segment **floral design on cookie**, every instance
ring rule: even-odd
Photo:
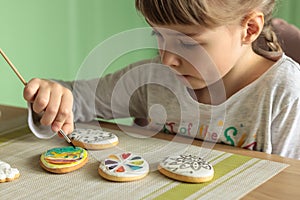
[[[74,130],[74,132],[69,135],[69,136],[72,141],[74,145],[79,146],[83,148],[90,149],[103,149],[107,148],[112,147],[118,144],[118,137],[114,134],[113,133],[100,130],[92,129],[79,129],[81,128]]]
[[[114,154],[113,154],[109,156],[100,163],[99,170],[100,175],[107,179],[115,181],[127,181],[136,180],[144,177],[148,174],[149,170],[149,163],[140,156],[129,153],[123,153],[118,155]]]
[[[159,167],[159,171],[163,174],[171,178],[182,181],[189,182],[203,182],[208,181],[212,179],[214,174],[214,170],[212,166],[207,161],[200,157],[191,155],[179,155],[177,156],[171,156],[166,158],[160,163]]]
[[[179,155],[181,156],[166,158],[163,162],[163,163],[167,168],[168,169],[174,172],[179,171],[180,171],[183,173],[184,170],[187,173],[193,174],[200,170],[202,168],[204,168],[211,171],[212,167],[207,161],[206,162],[203,158],[195,156],[189,155]]]
[[[138,170],[142,168],[145,162],[143,158],[139,156],[132,156],[132,154],[130,153],[124,153],[119,156],[119,157],[115,155],[110,155],[104,162],[107,168],[111,171],[113,171],[117,173],[122,172],[129,171],[133,171]]]
[[[8,163],[1,161],[0,162],[0,183],[12,181],[15,179],[17,179],[20,175],[19,170],[15,168],[11,168],[11,167]]]

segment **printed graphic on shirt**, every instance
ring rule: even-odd
[[[215,124],[209,124],[211,125],[203,124],[198,124],[194,122],[183,122],[179,125],[178,123],[174,122],[168,122],[163,125],[158,123],[156,124],[159,126],[163,126],[163,132],[171,134],[178,134],[186,136],[189,136],[206,141],[218,143],[223,143],[247,149],[254,150],[256,145],[256,133],[251,133],[247,127],[243,123],[238,126],[225,126],[223,120],[217,120]]]

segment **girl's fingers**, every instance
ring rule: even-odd
[[[60,106],[61,102],[61,95],[62,95],[60,91],[55,90],[51,92],[49,100],[44,112],[44,113],[40,121],[42,125],[51,125],[54,121],[56,118],[59,111]]]
[[[39,79],[32,79],[27,84],[24,89],[23,95],[26,100],[32,103],[33,111],[39,114],[42,113],[42,117],[40,121],[42,125],[51,125],[52,131],[58,132],[61,128],[67,133],[71,133],[73,130],[73,115],[72,111],[73,103],[73,97],[72,92],[68,89],[55,82],[47,80]]]
[[[66,89],[61,98],[61,99],[58,111],[54,121],[52,125],[52,129],[57,132],[60,129],[64,127],[66,127],[66,133],[71,133],[73,130],[73,112],[72,114],[73,98],[72,93],[68,90]]]
[[[50,98],[50,89],[44,88],[40,88],[38,91],[38,92],[35,97],[33,104],[33,111],[37,113],[41,113],[41,112],[45,111],[48,106],[48,105]]]
[[[73,132],[74,128],[73,113],[68,120],[67,119],[63,125],[62,125],[61,129],[67,134],[69,134]],[[55,121],[54,124],[56,123]]]
[[[35,78],[35,79],[30,80],[25,87],[23,91],[23,95],[24,99],[28,101],[29,102],[33,102],[38,91],[40,87],[40,79]]]

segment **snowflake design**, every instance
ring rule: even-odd
[[[202,168],[204,168],[208,170],[211,170],[212,166],[206,161],[203,158],[195,156],[189,155],[181,155],[178,157],[174,157],[176,158],[170,157],[172,158],[167,158],[163,161],[166,166],[170,166],[167,168],[173,171],[182,170],[186,169],[187,170],[191,170],[190,173],[192,173],[201,169]],[[168,159],[172,160],[169,164],[167,160]]]
[[[98,130],[88,129],[77,129],[77,130],[73,132],[70,136],[71,139],[73,140],[80,141],[86,143],[100,143],[100,142],[108,140],[113,139],[116,137],[115,135],[109,132],[102,131]]]

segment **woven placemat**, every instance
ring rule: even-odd
[[[42,153],[51,148],[65,146],[68,144],[62,139],[57,137],[47,140],[42,140],[35,137],[26,126],[24,128],[0,135],[0,160],[7,162],[13,167],[18,168],[21,174],[20,178],[12,182],[4,183],[0,183],[0,195],[1,199],[75,199],[239,199],[275,175],[288,166],[286,164],[244,156],[198,147],[191,145],[151,138],[143,138],[135,135],[113,130],[108,130],[118,135],[120,142],[118,146],[114,148],[98,151],[89,151],[89,162],[82,168],[76,171],[66,174],[52,174],[45,171],[39,166],[39,158]],[[181,153],[199,155],[203,155],[213,166],[215,170],[215,174],[213,180],[207,183],[197,184],[191,184],[175,181],[168,178],[159,173],[156,169],[158,163],[167,155]],[[150,164],[151,171],[147,177],[141,180],[132,182],[119,183],[107,181],[101,178],[97,171],[99,165],[99,161],[110,154],[120,152],[131,152],[143,156]],[[85,126],[85,128],[100,128],[98,127],[89,127]]]

